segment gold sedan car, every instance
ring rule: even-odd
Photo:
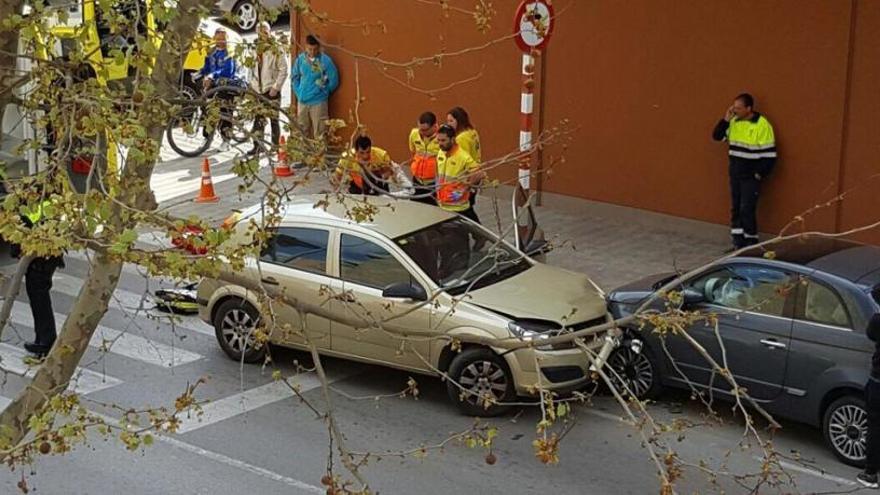
[[[254,281],[240,285],[209,278],[201,281],[197,293],[201,319],[214,326],[220,346],[232,359],[253,362],[263,361],[267,348],[256,343],[255,330],[263,324],[271,344],[303,349],[307,338],[323,354],[438,376],[446,372],[449,397],[470,415],[495,415],[505,410],[504,404],[521,395],[535,395],[538,388],[563,392],[581,387],[589,378],[591,365],[584,351],[573,344],[541,345],[540,339],[610,321],[603,292],[585,275],[538,263],[478,224],[435,207],[409,201],[386,198],[367,198],[379,210],[368,220],[359,223],[349,219],[347,207],[332,201],[326,208],[313,206],[324,197],[302,196],[286,204],[259,259],[249,260],[240,280]],[[261,283],[283,293],[285,298],[319,309],[302,315],[290,305],[262,300],[259,292],[244,287]],[[604,360],[617,344],[617,329],[584,338],[584,344]],[[231,242],[252,243],[251,219],[261,225],[262,212],[258,206],[242,213]],[[530,346],[512,351],[492,344],[501,339],[530,341]]]

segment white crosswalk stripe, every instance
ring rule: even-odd
[[[91,347],[156,366],[169,367],[184,365],[202,358],[199,354],[150,340],[128,332],[122,332],[99,324],[89,343]],[[15,301],[9,320],[15,324],[33,326],[33,321],[29,306],[25,302]],[[56,312],[55,317],[56,322],[64,321],[67,316]]]
[[[294,397],[296,395],[290,387],[281,381],[275,381],[202,405],[201,415],[194,414],[189,418],[183,417],[178,432],[186,433],[235,417],[276,402]],[[297,375],[289,380],[292,386],[296,386],[301,393],[320,387],[321,383],[314,372]],[[328,379],[328,381],[335,381],[343,377],[338,377],[334,380]]]
[[[87,369],[77,368],[72,383],[74,392],[84,395],[115,386],[123,382],[109,375],[101,374]],[[0,345],[0,369],[21,376],[32,378],[36,374],[37,368],[27,364],[23,361],[29,354],[21,348],[4,343]]]

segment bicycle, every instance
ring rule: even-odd
[[[202,95],[202,100],[189,86],[181,91],[181,98],[185,100],[189,99],[193,103],[185,103],[179,112],[171,120],[166,128],[166,136],[172,149],[181,156],[190,158],[200,156],[210,147],[218,128],[222,122],[229,123],[229,139],[238,144],[247,142],[250,138],[251,119],[244,117],[234,102],[246,92],[246,87],[235,85],[224,85],[207,89]],[[212,119],[211,108],[216,100],[229,100],[219,102],[221,109],[218,117]],[[231,107],[231,110],[223,111],[223,106]]]

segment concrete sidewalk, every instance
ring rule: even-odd
[[[729,245],[728,231],[726,226],[691,220],[651,212],[548,193],[543,193],[543,206],[535,208],[538,222],[555,248],[547,257],[547,263],[588,274],[603,289],[611,289],[632,280],[655,273],[691,267],[720,256]],[[195,203],[192,198],[178,197],[160,204],[160,209],[179,217],[197,216],[217,225],[234,210],[258,203],[263,192],[260,185],[247,192],[238,192],[241,179],[235,178],[215,185],[215,190],[220,199],[218,203]],[[512,220],[511,202],[513,187],[501,186],[496,189],[482,192],[477,202],[477,211],[484,225],[496,231],[508,230]],[[329,188],[325,180],[320,178],[296,189],[298,194],[317,193]],[[261,169],[261,177],[268,180],[271,172],[268,166]],[[304,173],[297,170],[297,179]]]

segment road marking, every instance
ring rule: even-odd
[[[159,435],[158,439],[163,442],[167,443],[181,449],[248,472],[273,480],[304,491],[309,493],[322,494],[327,493],[327,490],[290,477],[285,476],[261,467],[250,464],[243,461],[190,444],[165,435]]]
[[[201,359],[201,355],[196,353],[150,340],[135,334],[116,330],[99,324],[89,343],[90,347],[95,348],[102,352],[108,352],[153,365],[169,368],[186,364]],[[15,301],[9,320],[16,324],[33,326],[33,319],[30,309],[25,302]],[[64,321],[66,315],[55,313],[55,321]]]
[[[118,379],[105,374],[100,374],[87,369],[77,368],[70,383],[74,386],[73,392],[84,395],[115,386],[123,382]],[[28,355],[23,349],[7,344],[0,344],[0,369],[21,376],[33,378],[38,368],[29,366],[22,361]]]
[[[292,487],[309,493],[322,494],[326,493],[326,489],[262,468],[231,457],[196,446],[172,437],[167,434],[158,434],[153,437],[160,441],[180,449],[227,465]],[[120,427],[119,420],[101,413],[90,413],[101,418],[109,425]],[[0,410],[5,407],[0,401]]]
[[[785,461],[779,461],[779,464],[783,469],[795,471],[805,474],[811,475],[820,478],[839,484],[850,486],[854,486],[858,484],[851,480],[826,473],[823,471],[802,466]],[[763,462],[763,458],[759,456],[754,456],[755,460]]]
[[[202,406],[202,415],[198,416],[194,415],[190,418],[181,418],[181,424],[177,431],[182,434],[193,431],[234,417],[276,402],[294,397],[296,395],[283,381],[274,381],[267,384],[238,393],[206,404]],[[320,381],[314,373],[303,373],[291,378],[292,384],[299,387],[299,392],[303,393],[321,386]],[[338,377],[332,381],[340,380],[343,377]]]

